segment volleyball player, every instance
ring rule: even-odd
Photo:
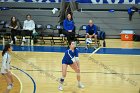
[[[78,87],[80,88],[84,88],[84,85],[81,83],[80,78],[80,68],[79,63],[78,52],[78,48],[77,50],[76,45],[74,41],[71,41],[69,44],[70,49],[66,50],[65,54],[62,60],[62,78],[61,76],[60,81],[59,90],[63,90],[63,86],[64,80],[66,76],[67,69],[68,65],[75,71],[77,75]]]
[[[5,46],[2,52],[2,62],[1,73],[4,77],[5,75],[5,77],[7,84],[7,88],[5,92],[5,93],[9,93],[9,92],[13,87],[13,81],[12,74],[10,70],[10,66],[11,58],[10,53],[12,50],[11,46],[12,45],[9,44],[5,45]]]

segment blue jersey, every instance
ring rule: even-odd
[[[74,51],[70,50],[70,49],[66,51],[64,56],[62,60],[62,64],[69,64],[67,65],[73,64],[73,62],[79,61],[78,58],[78,50],[77,47]]]
[[[97,27],[94,25],[91,26],[87,25],[86,28],[86,33],[91,34],[89,35],[96,34],[97,34]]]
[[[71,30],[75,29],[74,28],[74,21],[72,20],[65,19],[63,22],[63,26],[66,31]]]

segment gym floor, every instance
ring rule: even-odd
[[[91,92],[98,93],[139,93],[140,85],[140,61],[140,42],[126,41],[122,41],[119,39],[107,39],[106,42],[107,47],[106,48],[102,48],[102,47],[94,51],[92,47],[87,50],[85,50],[83,46],[79,48],[80,52],[80,56],[79,54],[80,59],[81,75],[81,80],[85,86],[85,88],[81,89],[77,88],[76,74],[74,72],[69,66],[67,75],[64,86],[64,90],[59,92],[58,87],[59,84],[57,80],[60,76],[61,78],[61,61],[63,56],[66,49],[66,47],[60,47],[54,46],[56,47],[42,46],[27,46],[23,47],[17,46],[13,46],[12,60],[11,64],[12,66],[12,70],[11,70],[14,75],[15,81],[13,90],[9,93],[93,93]],[[6,84],[3,76],[0,75],[0,93],[3,93],[4,89],[5,87],[6,89]],[[0,46],[1,50],[3,46]],[[14,91],[19,91],[17,92]]]

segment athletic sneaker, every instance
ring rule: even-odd
[[[80,82],[79,84],[78,82],[78,87],[80,88],[84,88],[84,85]]]
[[[61,85],[60,84],[58,88],[61,92],[63,90],[63,86]]]
[[[61,82],[61,78],[59,78],[59,82],[60,84],[58,88],[61,92],[63,89],[63,83],[65,82]]]
[[[10,41],[12,42],[8,43],[12,45],[13,43],[13,41]]]
[[[8,90],[11,90],[13,88],[13,84],[9,84],[7,87]]]

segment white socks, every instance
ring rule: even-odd
[[[84,88],[84,86],[79,80],[78,85],[79,88]]]

